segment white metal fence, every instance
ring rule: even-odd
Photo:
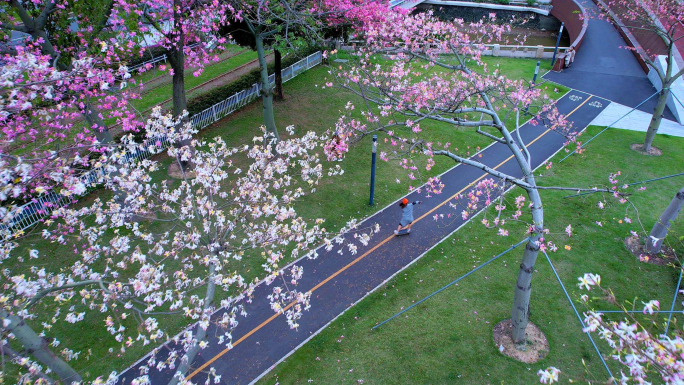
[[[129,72],[133,72],[149,64],[155,64],[161,62],[166,62],[167,60],[167,56],[168,55],[164,54],[163,55],[155,57],[154,57],[150,60],[146,61],[130,67],[128,68]],[[199,43],[194,43],[187,46],[188,48],[193,49],[198,46],[199,46]]]
[[[70,203],[73,199],[51,191],[20,207],[17,215],[10,224],[0,226],[0,230],[10,230],[2,232],[10,236],[18,233],[34,225],[51,212],[53,208],[60,207]],[[191,117],[190,118],[195,129],[200,130],[212,124],[258,98],[261,90],[261,84],[256,83],[250,88],[243,90]],[[283,83],[291,79],[322,62],[322,52],[319,51],[297,62],[281,71]],[[104,176],[104,169],[100,168],[85,172],[80,179],[85,186],[92,186],[102,180]],[[124,155],[127,162],[132,162],[138,159],[148,158],[152,155],[149,151],[137,149]],[[150,145],[160,146],[164,149],[169,147],[170,143],[166,137],[149,139],[146,143],[145,149]],[[268,78],[271,84],[275,84],[275,73]]]

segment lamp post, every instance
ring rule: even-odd
[[[376,164],[377,142],[377,135],[373,135],[372,150],[372,160],[371,171],[370,194],[370,198],[369,205],[373,206],[374,202],[374,194],[375,174]]]
[[[554,65],[560,41],[564,26],[564,23],[562,23],[559,31],[555,48],[552,60],[552,70]]]
[[[536,84],[536,80],[539,72],[540,66],[540,61],[537,61],[537,62],[533,78],[532,86],[533,88]]]

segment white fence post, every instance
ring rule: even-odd
[[[212,113],[214,120],[214,122],[218,121],[218,119],[216,113],[216,105],[215,103],[212,107]]]

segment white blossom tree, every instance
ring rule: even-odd
[[[245,311],[242,303],[250,297],[255,281],[240,268],[242,259],[259,259],[266,283],[273,286],[273,293],[268,298],[274,311],[285,313],[289,325],[294,328],[303,311],[308,308],[309,294],[296,290],[296,283],[303,273],[299,266],[291,266],[286,273],[279,270],[283,261],[311,251],[327,234],[322,219],[305,219],[298,215],[293,204],[315,189],[321,178],[343,173],[338,165],[325,171],[317,151],[324,138],[310,132],[298,137],[284,139],[272,145],[266,136],[255,137],[252,145],[231,148],[221,139],[206,140],[192,139],[193,130],[170,116],[165,116],[157,109],[148,123],[146,144],[133,143],[133,135],[124,136],[125,146],[108,153],[108,167],[118,167],[118,173],[108,175],[99,182],[125,192],[125,201],[96,198],[92,204],[56,209],[44,224],[40,237],[68,255],[59,255],[61,265],[47,269],[39,262],[44,258],[38,250],[26,249],[23,242],[3,241],[2,264],[11,268],[2,270],[3,291],[2,295],[3,343],[15,357],[11,362],[28,368],[21,376],[56,377],[64,383],[78,382],[83,378],[68,362],[86,354],[60,344],[60,355],[51,351],[45,339],[64,340],[65,324],[82,322],[93,312],[112,336],[111,345],[122,350],[136,344],[145,345],[165,340],[174,330],[164,330],[163,316],[185,317],[199,326],[185,332],[182,342],[159,369],[176,368],[175,382],[182,380],[198,351],[217,340],[208,340],[206,330],[211,323],[218,325],[226,333],[219,340],[229,346],[232,331]],[[195,177],[177,181],[153,180],[151,176],[159,167],[159,162],[147,159],[127,164],[121,152],[138,149],[157,153],[164,138],[174,144],[185,140],[189,145],[169,148],[168,155],[176,162],[193,161]],[[228,309],[220,319],[211,319],[218,307]],[[131,222],[126,219],[133,215],[150,221]],[[367,244],[371,231],[356,239]],[[116,372],[100,374],[115,378]]]

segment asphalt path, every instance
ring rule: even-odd
[[[304,275],[296,289],[312,291],[311,306],[299,322],[300,326],[297,330],[290,330],[283,315],[275,315],[266,299],[272,287],[262,284],[255,290],[253,303],[245,305],[249,316],[241,319],[233,334],[233,348],[229,350],[213,341],[197,357],[187,378],[195,383],[205,383],[210,368],[214,368],[221,377],[221,383],[246,384],[256,379],[327,325],[331,321],[388,279],[409,265],[465,223],[448,203],[455,203],[456,194],[465,193],[476,183],[489,176],[482,171],[465,165],[457,165],[441,177],[445,187],[442,193],[427,199],[415,192],[407,197],[411,200],[423,200],[423,204],[414,208],[415,221],[410,236],[396,237],[392,234],[401,216],[400,208],[394,203],[363,222],[362,227],[378,223],[382,230],[372,238],[368,246],[358,245],[358,254],[352,255],[347,249],[340,255],[335,247],[331,252],[319,251],[318,259],[303,259],[296,264],[304,268]],[[606,100],[580,91],[573,90],[558,100],[557,107],[573,124],[574,130],[583,130],[610,102]],[[532,155],[533,167],[538,167],[563,147],[566,138],[544,126],[526,124],[520,129],[522,139]],[[473,158],[509,175],[520,177],[522,173],[507,147],[500,143],[496,143],[476,154]],[[151,358],[147,356],[120,376],[119,383],[126,383],[145,372],[144,364]],[[166,384],[173,374],[172,370],[159,371],[151,368],[148,374],[152,384]],[[452,214],[453,221],[447,224],[442,221],[434,221],[432,216]],[[161,347],[154,358],[158,361],[166,359],[168,349]],[[211,325],[208,336],[223,334]],[[220,318],[222,309],[214,315]]]
[[[598,12],[597,7],[592,0],[578,0],[587,11],[591,15],[584,39],[573,64],[561,72],[550,71],[542,77],[574,89],[579,90],[631,107],[635,107],[657,91],[648,79],[646,74],[637,61],[631,51],[625,48],[626,44],[614,25],[608,21],[599,19],[595,16]],[[638,109],[645,112],[652,113],[657,103],[657,95],[642,105]],[[675,120],[671,112],[666,108],[664,117],[671,120]]]

